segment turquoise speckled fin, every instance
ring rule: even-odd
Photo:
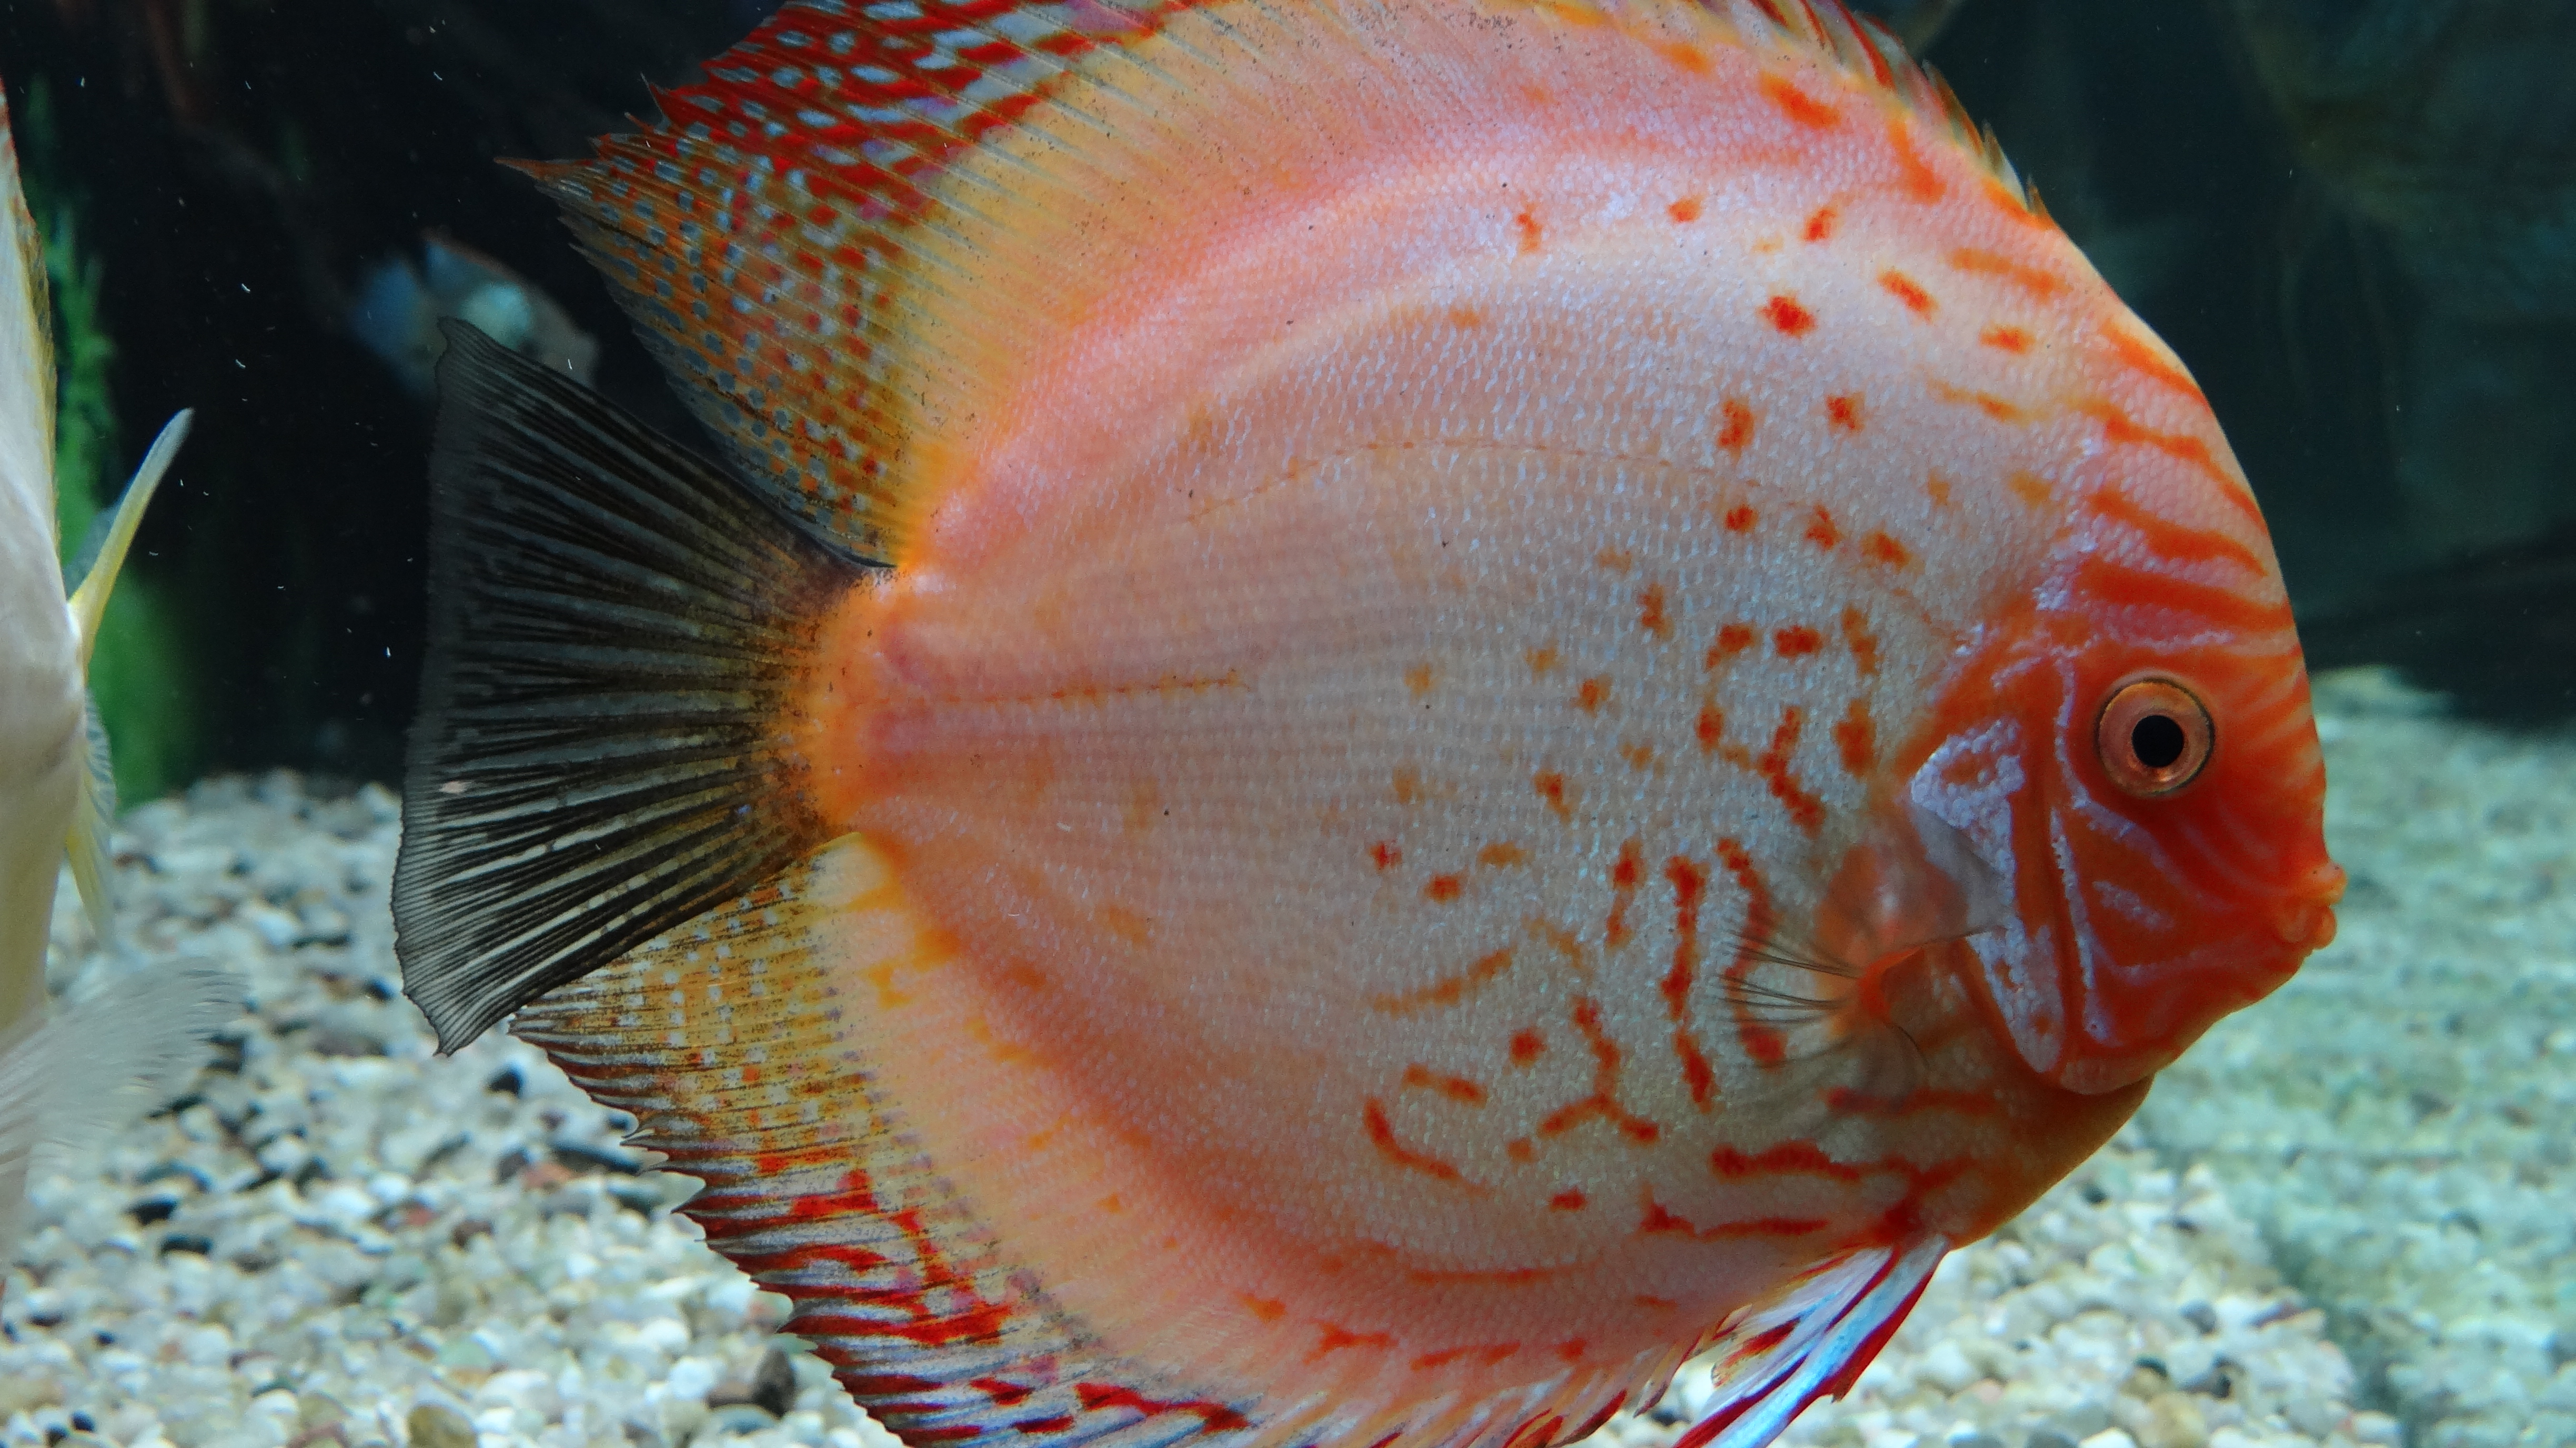
[[[1817,1265],[1772,1298],[1744,1310],[1723,1330],[1712,1349],[1724,1354],[1716,1370],[1719,1392],[1709,1412],[1676,1443],[1675,1448],[1757,1448],[1772,1441],[1809,1404],[1823,1397],[1839,1397],[1877,1355],[1912,1308],[1952,1244],[1944,1237],[1927,1236],[1898,1244],[1857,1249]]]

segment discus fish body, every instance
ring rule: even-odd
[[[2209,1022],[2277,986],[2333,929],[2318,757],[2290,614],[2257,509],[2198,390],[1919,71],[1838,9],[1221,0],[1159,9],[794,5],[592,165],[536,167],[730,453],[738,484],[557,379],[460,334],[438,468],[435,634],[395,899],[408,987],[452,1045],[507,1013],[709,1189],[690,1206],[714,1244],[783,1292],[858,1399],[914,1444],[1023,1438],[1532,1445],[1575,1438],[1722,1344],[1720,1407],[1694,1439],[1758,1444],[1867,1363],[1948,1248],[1992,1229],[2098,1146]]]

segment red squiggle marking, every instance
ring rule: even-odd
[[[1389,870],[1402,861],[1402,851],[1390,841],[1381,841],[1371,844],[1368,853],[1376,868],[1381,871]]]
[[[1841,114],[1836,109],[1808,95],[1784,77],[1765,73],[1760,82],[1760,88],[1767,99],[1792,121],[1804,127],[1820,130],[1829,129],[1839,124]]]
[[[1650,1146],[1661,1137],[1658,1124],[1630,1113],[1615,1099],[1622,1066],[1622,1053],[1603,1028],[1599,1003],[1587,997],[1578,997],[1573,1004],[1570,1017],[1596,1058],[1592,1095],[1554,1111],[1537,1129],[1541,1137],[1555,1137],[1586,1121],[1598,1118],[1611,1122],[1631,1142]]]
[[[1793,756],[1803,728],[1804,714],[1798,707],[1787,707],[1767,749],[1756,760],[1757,771],[1767,782],[1774,797],[1786,807],[1793,823],[1812,837],[1820,829],[1824,815],[1823,801],[1800,785],[1793,770]]]
[[[1815,505],[1812,511],[1812,516],[1804,536],[1820,549],[1831,550],[1840,542],[1841,534],[1828,509],[1821,505]]]
[[[1462,1182],[1462,1174],[1456,1166],[1435,1156],[1406,1147],[1397,1140],[1381,1100],[1369,1097],[1364,1103],[1363,1116],[1367,1134],[1381,1156],[1396,1166],[1421,1173],[1445,1182]]]
[[[1784,1174],[1815,1175],[1846,1183],[1856,1183],[1869,1173],[1863,1166],[1837,1162],[1811,1141],[1792,1141],[1776,1145],[1751,1155],[1723,1145],[1711,1153],[1711,1169],[1719,1178],[1734,1179]]]
[[[1845,771],[1855,777],[1865,776],[1874,762],[1875,752],[1874,724],[1865,698],[1854,697],[1843,718],[1832,726],[1832,733]]]
[[[1675,942],[1671,967],[1659,988],[1675,1026],[1673,1037],[1674,1048],[1693,1106],[1704,1113],[1712,1108],[1715,1092],[1715,1075],[1691,1030],[1690,994],[1696,982],[1700,954],[1699,925],[1701,907],[1708,876],[1703,866],[1678,853],[1667,860],[1664,874],[1675,890]]]
[[[1717,841],[1718,858],[1747,898],[1739,934],[1742,943],[1724,973],[1739,1040],[1746,1057],[1761,1066],[1777,1066],[1786,1059],[1786,1042],[1779,1032],[1753,1016],[1753,994],[1746,989],[1759,962],[1758,953],[1774,927],[1773,907],[1766,883],[1748,852],[1732,837]]]
[[[1321,1335],[1318,1345],[1305,1360],[1311,1365],[1331,1353],[1346,1349],[1384,1350],[1393,1348],[1396,1339],[1384,1331],[1356,1332],[1331,1322],[1317,1322]]]
[[[1425,987],[1398,994],[1373,996],[1371,1008],[1383,1014],[1404,1016],[1426,1008],[1456,1006],[1507,971],[1513,962],[1513,952],[1507,948],[1492,952],[1474,961],[1463,972],[1442,978]]]
[[[1699,1227],[1664,1207],[1649,1195],[1638,1231],[1640,1235],[1665,1234],[1684,1235],[1704,1242],[1752,1237],[1802,1236],[1826,1229],[1831,1223],[1825,1219],[1772,1217],[1725,1222],[1706,1227]]]
[[[1800,625],[1785,627],[1775,631],[1773,640],[1776,653],[1783,658],[1803,657],[1816,653],[1823,643],[1821,637],[1815,629]]]
[[[1470,1105],[1484,1105],[1488,1094],[1481,1085],[1467,1078],[1434,1072],[1417,1063],[1407,1066],[1401,1079],[1403,1087],[1436,1091],[1451,1100]]]
[[[2220,466],[2203,439],[2185,434],[2157,431],[2138,424],[2121,408],[2105,399],[2079,405],[2078,410],[2100,422],[2107,442],[2121,446],[2146,446],[2192,466],[2220,485],[2219,490],[2225,499],[2252,520],[2260,521],[2260,511],[2247,489]]]

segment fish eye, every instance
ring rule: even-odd
[[[2204,703],[2183,684],[2163,676],[2139,676],[2123,681],[2111,691],[2098,717],[2095,734],[2099,760],[2115,786],[2139,798],[2168,797],[2189,786],[2204,769],[2215,750],[2214,724]]]

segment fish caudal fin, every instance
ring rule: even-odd
[[[451,322],[440,374],[444,397],[432,468],[431,641],[409,759],[393,904],[406,990],[452,1051],[519,1006],[775,875],[821,840],[779,725],[789,690],[802,675],[823,606],[857,583],[859,569],[730,479],[573,381],[517,356],[465,325]]]
[[[1822,1397],[1839,1397],[1878,1354],[1912,1308],[1952,1243],[1936,1235],[1890,1245],[1859,1249],[1817,1264],[1768,1300],[1749,1306],[1724,1328],[1708,1350],[1717,1354],[1717,1394],[1706,1414],[1676,1442],[1675,1448],[1758,1448],[1773,1441],[1806,1406]]]

